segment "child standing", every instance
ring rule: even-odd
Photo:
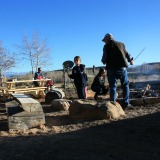
[[[95,92],[96,92],[94,98],[97,99],[97,96],[100,95],[107,94],[108,90],[107,86],[105,86],[105,75],[106,77],[105,72],[106,72],[105,69],[101,68],[99,71],[99,72],[94,79],[92,85],[91,86],[91,90]]]
[[[85,65],[83,64],[81,64],[81,60],[79,56],[75,56],[77,57],[74,57],[74,61],[75,65],[72,70],[72,74],[68,75],[71,79],[74,79],[74,84],[75,84],[79,100],[80,99],[86,99],[86,94],[85,89],[87,80],[87,76],[85,72]]]

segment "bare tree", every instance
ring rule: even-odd
[[[50,58],[50,54],[49,54],[51,50],[50,49],[49,47],[48,49],[47,43],[47,39],[45,38],[44,40],[40,40],[39,34],[35,33],[34,35],[33,33],[33,43],[34,51],[35,55],[34,53],[35,62],[34,65],[35,63],[35,68],[38,69],[38,66],[45,66],[49,65]]]
[[[34,68],[36,71],[38,67],[41,66],[45,66],[50,65],[51,58],[50,57],[50,49],[47,44],[47,40],[46,38],[42,40],[40,39],[40,35],[37,33],[33,33],[31,41],[26,34],[24,35],[22,39],[21,45],[16,45],[17,48],[20,49],[21,58],[29,61],[32,69],[32,75],[34,72]]]
[[[15,58],[14,53],[10,53],[7,49],[2,46],[2,42],[0,42],[0,66],[1,70],[6,71],[6,70],[11,68],[14,67],[15,63]]]
[[[2,42],[0,42],[0,82],[2,82],[2,72],[7,70],[13,67],[14,67],[16,62],[14,53],[10,53],[5,47],[4,49]]]

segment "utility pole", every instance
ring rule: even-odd
[[[95,65],[93,65],[93,75],[95,75]]]
[[[2,78],[3,80],[2,73],[2,68],[0,68],[0,85],[2,88]]]

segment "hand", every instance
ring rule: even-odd
[[[132,65],[133,65],[134,61],[133,60],[129,63]]]
[[[106,62],[102,61],[101,61],[105,66]]]

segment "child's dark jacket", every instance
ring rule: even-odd
[[[68,76],[73,79],[74,79],[74,82],[75,86],[80,87],[81,86],[85,86],[86,85],[87,77],[86,73],[85,72],[85,65],[81,64],[79,65],[81,66],[74,66],[72,70],[72,74]]]

